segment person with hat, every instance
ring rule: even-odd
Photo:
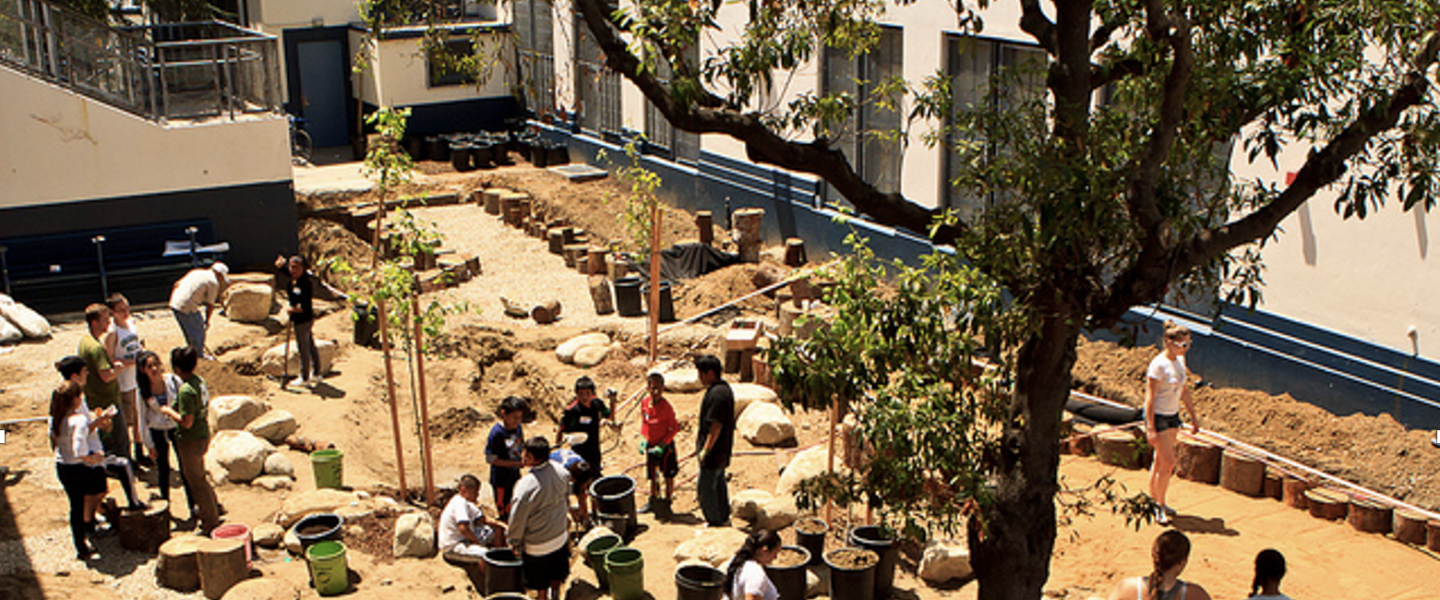
[[[183,334],[187,346],[194,348],[199,355],[207,359],[214,359],[205,349],[206,334],[216,305],[220,299],[220,295],[227,283],[228,268],[223,262],[215,262],[207,268],[197,268],[190,271],[173,285],[169,305]],[[199,311],[203,306],[204,314]]]

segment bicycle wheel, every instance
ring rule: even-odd
[[[313,151],[313,144],[308,132],[297,128],[292,135],[292,156],[300,158],[308,162],[311,160]]]

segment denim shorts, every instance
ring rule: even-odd
[[[1169,415],[1161,414],[1154,415],[1155,427],[1155,433],[1160,433],[1168,429],[1176,429],[1180,428],[1183,422],[1178,413]]]

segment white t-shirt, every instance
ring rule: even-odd
[[[194,313],[199,311],[201,307],[215,304],[219,294],[220,286],[218,278],[213,270],[208,268],[198,268],[190,271],[176,283],[169,301],[169,308],[182,313]]]
[[[1165,353],[1160,353],[1150,363],[1147,370],[1147,378],[1158,381],[1159,385],[1155,396],[1153,408],[1157,415],[1174,415],[1179,413],[1181,395],[1188,373],[1183,356],[1177,356],[1174,360],[1168,359]]]
[[[134,361],[144,348],[141,339],[132,327],[125,327],[112,323],[111,332],[115,335],[117,342],[117,355],[113,357],[117,362],[121,360]],[[120,391],[125,392],[137,389],[136,367],[133,363],[122,368],[117,377]]]
[[[757,595],[763,600],[778,600],[778,591],[766,574],[763,566],[751,559],[745,563],[737,574],[729,596],[729,600],[745,600],[748,595]]]
[[[483,514],[480,508],[457,493],[447,504],[440,517],[439,546],[442,551],[447,550],[462,542],[470,541],[462,535],[458,527],[459,523],[468,523],[473,528],[473,522]]]
[[[175,428],[178,424],[168,416],[159,411],[160,407],[173,407],[179,388],[183,383],[176,374],[166,373],[162,375],[165,386],[164,396],[158,395],[143,399],[146,405],[145,418],[146,425],[149,429],[167,430]]]
[[[83,457],[97,452],[103,454],[103,447],[99,439],[98,432],[94,426],[88,409],[83,409],[67,416],[60,426],[58,439],[56,441],[56,461],[63,464],[77,464],[83,462]]]

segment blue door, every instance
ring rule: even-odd
[[[347,75],[344,43],[340,40],[328,40],[302,41],[296,45],[299,69],[299,113],[306,121],[305,127],[311,137],[315,147],[343,146],[349,143],[346,114],[345,79]]]

